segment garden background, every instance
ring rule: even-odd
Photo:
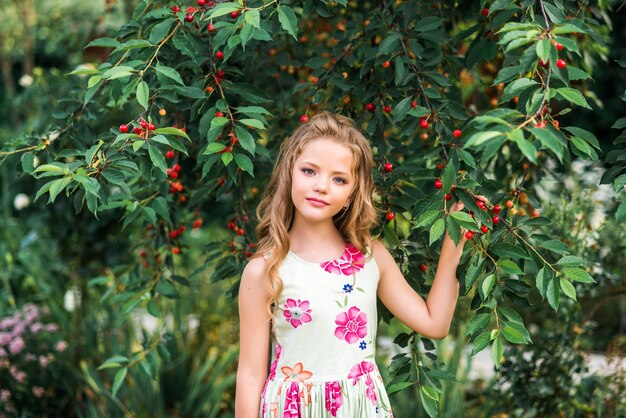
[[[0,417],[232,417],[238,339],[236,294],[240,272],[255,248],[255,211],[282,138],[320,109],[336,111],[353,118],[373,144],[377,166],[374,174],[380,223],[372,228],[391,250],[413,288],[427,295],[444,230],[458,240],[461,226],[475,232],[458,269],[462,293],[449,338],[435,342],[409,332],[380,306],[379,358],[396,417],[626,416],[625,332],[626,322],[626,193],[626,111],[626,7],[619,1],[346,1],[241,0],[236,2],[131,0],[0,0],[0,110]],[[449,216],[446,208],[460,198],[468,212]],[[476,374],[476,365],[487,357],[491,374]],[[492,203],[479,208],[473,196],[485,194]],[[602,360],[600,369],[587,367],[592,356]]]

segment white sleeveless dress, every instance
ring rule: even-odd
[[[376,299],[379,271],[373,256],[366,258],[357,248],[346,243],[344,254],[337,259],[319,264],[306,261],[290,251],[278,270],[284,286],[278,305],[272,319],[271,337],[272,341],[272,361],[261,399],[260,418],[388,418],[393,416],[387,394],[375,360],[377,322]]]

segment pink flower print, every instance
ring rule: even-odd
[[[275,350],[276,354],[276,356],[275,360],[271,363],[269,376],[268,377],[269,381],[274,379],[278,361],[279,361],[282,350],[282,348],[280,344],[276,344]]]
[[[366,375],[375,370],[375,365],[371,362],[363,361],[358,363],[352,367],[348,375],[348,379],[353,379],[353,383],[355,386],[362,376]]]
[[[294,382],[296,381],[303,382],[308,379],[313,375],[311,372],[304,370],[301,361],[292,368],[284,365],[281,369],[283,373],[286,377],[285,376],[285,381],[290,381]]]
[[[363,338],[367,335],[367,317],[365,313],[360,311],[359,307],[353,306],[347,312],[343,312],[337,315],[335,322],[338,326],[334,333],[337,338],[344,340],[350,344],[352,344]]]
[[[312,311],[309,307],[309,301],[302,301],[299,299],[295,300],[288,297],[287,302],[283,307],[284,311],[284,315],[288,322],[290,322],[293,327],[296,328],[302,324],[305,323],[311,322],[312,318],[310,314]]]
[[[377,396],[373,380],[371,374],[367,374],[365,382],[367,388],[366,393],[366,397],[372,401],[373,406],[377,406]]]
[[[346,246],[343,255],[339,258],[334,260],[321,263],[320,265],[326,272],[347,275],[352,275],[356,273],[364,267],[365,257],[358,249],[351,244],[346,244]]]
[[[330,382],[325,382],[325,404],[326,410],[330,412],[333,417],[336,417],[337,410],[341,407],[342,403],[342,389],[338,381],[334,381]]]
[[[301,418],[301,405],[299,388],[297,382],[292,382],[285,396],[285,402],[283,418]]]

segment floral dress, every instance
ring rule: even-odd
[[[392,416],[389,400],[375,360],[375,353],[377,318],[376,299],[379,271],[373,257],[366,258],[356,247],[346,243],[343,255],[337,259],[319,264],[305,261],[290,251],[278,270],[284,285],[278,305],[272,319],[272,361],[261,399],[260,417],[265,418],[388,418]]]

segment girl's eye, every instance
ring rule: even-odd
[[[338,184],[345,184],[347,183],[345,179],[341,178],[334,178],[333,180]]]
[[[314,173],[315,172],[311,169],[306,168],[302,170],[305,174],[309,175],[313,175]]]

